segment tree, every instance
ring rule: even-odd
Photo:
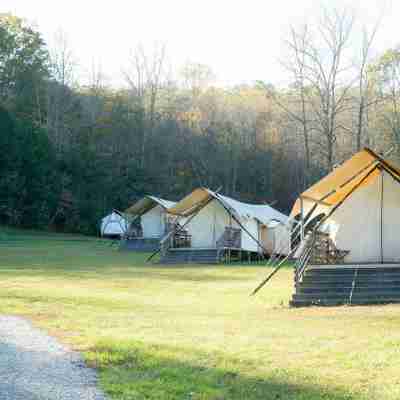
[[[58,154],[68,151],[71,146],[74,139],[76,128],[76,122],[79,116],[81,110],[79,98],[73,91],[76,86],[75,70],[77,63],[68,42],[66,34],[59,30],[55,36],[54,45],[50,52],[51,79],[48,84],[47,91],[47,121],[46,128]]]
[[[181,75],[183,80],[183,84],[186,89],[189,89],[192,95],[193,99],[197,99],[201,93],[203,91],[209,87],[216,79],[215,75],[210,67],[204,64],[191,62],[187,62],[184,66],[181,71]]]
[[[0,100],[2,104],[16,112],[20,116],[31,119],[38,123],[42,123],[45,119],[45,115],[43,110],[45,102],[45,92],[46,82],[49,76],[49,62],[48,53],[41,35],[30,26],[23,20],[8,14],[0,14]]]
[[[147,142],[152,136],[155,124],[156,114],[156,107],[160,90],[163,85],[164,72],[166,53],[166,45],[154,46],[152,55],[150,56],[146,53],[143,46],[138,46],[135,50],[132,58],[130,71],[125,73],[125,77],[130,87],[135,107],[144,112],[145,118],[142,133],[140,164],[141,168],[145,168],[146,162]]]
[[[322,17],[315,27],[304,27],[299,30],[292,28],[290,37],[287,41],[287,45],[291,54],[290,58],[289,69],[293,71],[296,80],[294,86],[299,91],[301,100],[301,109],[300,116],[295,116],[303,125],[304,138],[309,136],[310,128],[319,134],[314,136],[313,141],[318,147],[319,152],[323,155],[328,171],[334,167],[334,149],[339,131],[344,129],[339,122],[339,115],[349,110],[349,92],[353,85],[354,78],[348,78],[350,69],[349,58],[346,54],[347,47],[349,43],[354,19],[346,10],[340,12],[336,10],[330,11],[324,10]]]
[[[358,85],[357,96],[355,96],[356,104],[357,104],[355,116],[356,116],[356,129],[355,133],[356,139],[356,150],[361,151],[364,132],[366,136],[365,141],[367,145],[369,144],[368,127],[368,112],[370,107],[378,103],[382,99],[373,87],[373,79],[371,79],[370,60],[370,54],[373,43],[380,24],[380,18],[370,33],[369,33],[365,27],[363,29],[361,52],[360,62],[356,66],[358,72]]]
[[[386,125],[389,127],[393,140],[398,147],[400,143],[400,48],[394,48],[386,51],[380,58],[375,65],[371,67],[372,72],[376,75],[377,83],[379,87],[380,94],[384,100],[384,105],[381,111]]]
[[[292,26],[290,30],[290,36],[286,43],[289,49],[289,53],[288,60],[282,63],[292,76],[293,82],[292,87],[282,98],[282,94],[277,92],[274,87],[263,85],[266,91],[267,97],[272,99],[287,115],[291,119],[300,125],[301,129],[304,148],[305,160],[305,170],[304,168],[305,181],[304,186],[307,186],[310,177],[311,161],[311,147],[310,143],[311,139],[312,127],[310,113],[310,108],[308,104],[311,89],[308,81],[306,77],[307,49],[307,45],[310,39],[307,25],[306,25],[297,30]]]
[[[0,108],[0,127],[2,134],[0,138],[0,150],[2,154],[0,165],[0,220],[4,223],[19,225],[39,227],[47,226],[49,219],[54,210],[58,194],[58,180],[54,154],[45,132],[25,119],[14,120],[6,110]]]

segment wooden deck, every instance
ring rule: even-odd
[[[125,251],[146,252],[153,252],[159,249],[160,245],[160,238],[129,238],[131,239],[122,240],[120,245],[120,249]]]
[[[179,248],[170,248],[161,256],[160,263],[163,264],[185,264],[190,263],[209,264],[228,263],[234,261],[239,261],[244,260],[249,261],[254,260],[260,256],[257,252],[250,252],[234,247],[206,247],[200,248],[183,247]]]

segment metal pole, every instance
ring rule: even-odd
[[[383,189],[384,177],[383,175],[384,171],[385,170],[381,169],[381,184],[380,203],[380,254],[381,264],[383,264]]]
[[[304,202],[302,196],[300,196],[300,205],[301,211],[300,209],[301,225],[301,236],[301,242],[303,242],[304,238]]]

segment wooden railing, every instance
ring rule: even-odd
[[[337,248],[329,235],[325,233],[312,231],[308,233],[304,240],[304,246],[299,257],[295,265],[295,282],[297,283],[301,281],[307,268],[310,263],[318,265],[340,264],[344,262],[344,257],[350,253],[348,250],[342,250]]]
[[[319,232],[315,234],[315,238],[312,252],[310,261],[314,264],[339,264],[344,262],[344,257],[349,254],[349,250],[342,250],[337,248],[333,241],[328,234]]]
[[[190,248],[191,246],[191,240],[192,236],[185,230],[179,230],[181,231],[176,231],[173,237],[173,247],[176,248]]]
[[[241,229],[230,227],[225,227],[224,233],[223,233],[221,237],[217,240],[216,245],[217,248],[233,248],[240,249],[241,247]]]
[[[182,230],[172,229],[160,240],[160,247],[161,255],[165,255],[169,248],[186,248],[191,247],[191,235],[188,234],[186,230]]]
[[[313,248],[316,238],[315,232],[309,232],[303,241],[304,246],[295,264],[295,284],[297,290],[297,284],[302,281],[305,271],[308,265],[313,252]]]

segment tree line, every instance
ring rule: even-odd
[[[373,43],[379,23],[371,31],[355,29],[355,18],[346,11],[324,10],[319,21],[309,25],[292,27],[283,46],[286,52],[282,63],[290,82],[284,87],[275,87],[267,82],[225,87],[216,86],[214,73],[205,65],[190,62],[175,72],[168,66],[166,46],[159,46],[149,51],[139,46],[130,57],[130,66],[124,73],[126,87],[118,89],[108,86],[100,68],[93,66],[89,84],[79,84],[74,57],[64,34],[59,34],[56,45],[50,50],[37,29],[24,20],[9,14],[0,14],[0,222],[17,226],[46,228],[91,234],[96,232],[99,219],[113,208],[123,210],[146,193],[177,200],[198,186],[207,186],[244,201],[267,203],[287,213],[300,192],[365,145],[381,153],[394,146],[393,158],[400,156],[397,145],[400,139],[400,48],[388,49],[379,54],[372,54]]]

